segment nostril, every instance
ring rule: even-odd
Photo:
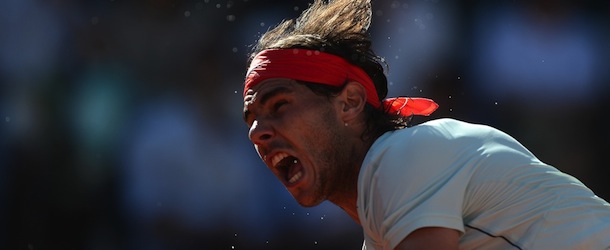
[[[257,121],[255,121],[250,129],[249,134],[250,140],[256,144],[258,144],[263,143],[270,140],[273,136],[273,132],[269,125],[268,126],[264,124]]]

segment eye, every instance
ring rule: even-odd
[[[276,102],[273,105],[272,111],[275,113],[279,111],[279,109],[285,105],[286,104],[288,104],[288,101],[284,100],[280,100]]]
[[[272,111],[274,114],[282,110],[279,110],[287,104],[288,104],[288,101],[284,100],[280,100],[276,102],[273,105]]]

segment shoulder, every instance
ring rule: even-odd
[[[383,245],[389,242],[395,247],[407,234],[420,227],[438,226],[461,231],[461,219],[459,215],[460,201],[452,198],[461,196],[468,179],[468,172],[457,160],[464,152],[464,145],[460,146],[456,143],[462,135],[455,132],[471,125],[452,119],[435,120],[412,127],[387,133],[378,140],[367,156],[360,172],[358,187],[359,216],[369,242]]]
[[[429,121],[403,130],[412,132],[414,135],[418,135],[432,137],[440,137],[448,139],[451,139],[467,137],[483,137],[491,133],[502,132],[488,125],[471,123],[449,118],[443,118]]]
[[[415,126],[386,133],[375,142],[369,152],[372,158],[376,154],[385,154],[414,155],[425,156],[429,154],[455,150],[468,144],[479,143],[491,137],[495,137],[504,133],[489,126],[470,123],[448,118],[433,120]],[[427,154],[420,154],[425,151]]]
[[[360,190],[378,190],[393,189],[397,186],[403,186],[407,185],[410,190],[419,190],[428,189],[429,185],[460,176],[467,178],[466,174],[471,173],[478,165],[467,163],[488,158],[490,152],[507,146],[500,146],[499,138],[511,138],[497,130],[489,126],[473,124],[452,119],[445,118],[431,121],[409,128],[386,133],[375,142],[367,154],[361,168],[359,178]]]
[[[395,137],[395,140],[400,140],[406,137],[425,139],[437,138],[442,139],[452,139],[466,137],[471,137],[484,136],[490,133],[497,132],[502,132],[488,125],[471,123],[449,118],[442,118],[440,119],[433,120],[411,127],[394,131],[392,133],[391,137]]]
[[[452,119],[437,119],[412,127],[386,133],[375,142],[367,154],[361,168],[359,178],[360,188],[364,190],[378,190],[393,189],[398,186],[408,186],[402,189],[417,190],[427,188],[430,183],[436,183],[440,179],[455,176],[459,170],[463,168],[462,159],[476,153],[484,143],[487,127],[468,123]]]

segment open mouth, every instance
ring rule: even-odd
[[[283,177],[285,182],[289,184],[294,184],[298,182],[303,176],[303,168],[299,162],[298,158],[292,156],[285,153],[279,153],[273,157],[271,163],[273,167],[279,172],[279,176]]]

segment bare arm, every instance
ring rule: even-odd
[[[424,227],[416,230],[407,236],[394,250],[422,249],[458,249],[459,232],[453,229],[438,227]]]

